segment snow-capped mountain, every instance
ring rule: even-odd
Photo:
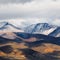
[[[20,32],[34,34],[42,34],[56,37],[60,37],[60,27],[53,25],[51,25],[47,23],[42,23],[32,24],[28,26],[27,26],[22,29],[22,26],[17,26],[8,22],[0,22],[0,36],[7,37],[8,35],[9,38],[13,37],[11,38],[15,38],[16,35],[12,32]]]
[[[58,26],[47,24],[49,23],[39,23],[37,24],[33,24],[27,27],[26,27],[25,31],[26,33],[39,34],[50,35],[51,36],[60,37],[60,28],[58,28]],[[56,29],[56,33],[55,31]],[[54,33],[53,34],[53,32],[54,32]]]
[[[11,24],[7,22],[0,22],[0,32],[25,32],[19,27],[17,27],[12,24]]]
[[[0,36],[1,36],[5,38],[11,39],[15,39],[17,35],[13,33],[16,32],[25,32],[19,27],[15,26],[15,25],[8,22],[0,22]]]
[[[58,27],[58,28],[53,31],[53,32],[49,34],[49,36],[60,37],[60,27]]]
[[[50,30],[52,31],[55,30],[57,27],[53,26],[53,25],[50,25],[46,23],[38,23],[38,24],[32,24],[32,25],[28,26],[25,30],[25,32],[27,32],[27,33],[43,33],[46,32],[47,33],[48,31],[50,31]],[[26,30],[26,29],[28,29]],[[47,32],[46,31],[47,31]]]

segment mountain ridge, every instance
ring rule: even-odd
[[[19,27],[17,27],[10,23],[6,22],[0,22],[0,33],[1,31],[6,32],[6,31],[9,32],[23,32],[23,30]],[[1,25],[2,25],[2,26],[1,27]]]
[[[46,23],[42,23],[32,24],[23,28],[23,30],[21,26],[15,26],[15,25],[8,22],[0,22],[0,36],[2,32],[6,33],[7,32],[12,32],[10,33],[15,32],[22,32],[32,34],[40,34],[52,36],[56,37],[60,37],[60,27],[55,25],[53,25]]]
[[[60,27],[59,26],[51,25],[47,23],[36,23],[38,24],[33,24],[27,27],[26,26],[25,32],[27,33],[40,34],[49,35],[49,34],[51,35],[49,36],[54,36],[53,34],[50,34],[52,33],[58,28],[60,29]],[[60,37],[60,35],[58,36],[57,37]],[[55,38],[57,36],[55,35]],[[56,31],[56,33],[57,33],[57,32]],[[60,32],[59,31],[59,33],[60,33]]]

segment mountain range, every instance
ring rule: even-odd
[[[0,36],[4,35],[3,32],[4,34],[5,32],[5,36],[7,32],[11,33],[16,32],[21,32],[33,34],[40,34],[52,36],[56,37],[60,37],[60,27],[58,26],[53,25],[46,23],[42,23],[32,24],[23,28],[23,30],[21,26],[16,26],[13,24],[6,22],[0,22]]]
[[[23,32],[23,29],[22,31],[20,27],[17,27],[10,23],[6,22],[1,22],[0,25],[0,32]]]
[[[22,26],[17,26],[13,24],[6,22],[1,22],[0,25],[0,60],[38,60],[36,59],[41,60],[60,60],[60,27],[59,26],[51,25],[47,23],[42,23],[32,24],[28,26],[27,26],[22,29]]]
[[[60,37],[60,27],[59,26],[51,25],[47,23],[39,23],[37,24],[33,24],[27,27],[26,27],[25,31],[26,33],[39,34],[50,35],[48,36]]]
[[[36,59],[41,60],[60,60],[60,38],[59,37],[45,36],[47,35],[37,34],[33,34],[25,33],[21,33],[17,32],[19,33],[14,33],[16,34],[16,38],[15,39],[3,38],[5,37],[0,37],[0,59],[3,60],[38,60]]]

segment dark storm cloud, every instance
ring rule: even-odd
[[[11,3],[22,3],[31,2],[33,0],[0,0],[0,4],[4,4]]]

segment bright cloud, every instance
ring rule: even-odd
[[[30,23],[34,22],[32,23],[37,22],[37,23],[40,22],[48,22],[49,23],[54,22],[54,25],[56,21],[55,19],[59,19],[58,21],[60,21],[60,5],[60,0],[8,0],[10,1],[6,0],[1,0],[3,1],[0,0],[1,1],[0,4],[0,20],[8,20],[12,19],[16,21],[16,19],[19,19],[18,22],[21,18],[25,21]],[[60,22],[57,22],[56,24],[60,23]],[[23,1],[24,3],[25,4],[22,3]],[[17,3],[18,3],[18,4],[17,5]]]

